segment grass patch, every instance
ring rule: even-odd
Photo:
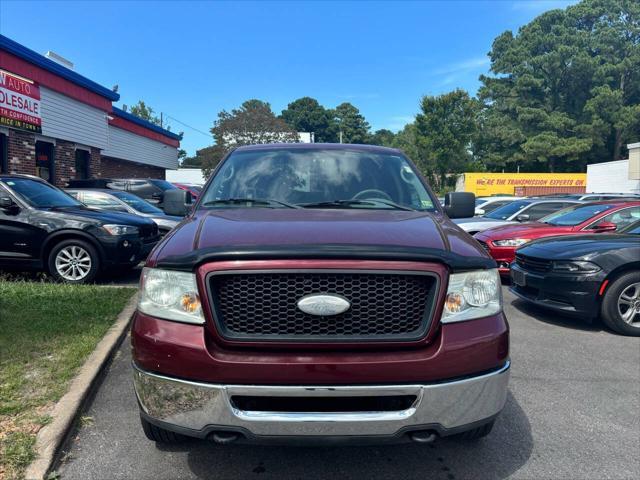
[[[0,478],[12,479],[21,478],[24,469],[34,458],[33,448],[37,431],[52,420],[48,414],[51,407],[66,391],[70,381],[114,321],[134,292],[134,288],[109,288],[90,285],[70,285],[38,282],[10,281],[0,277]]]

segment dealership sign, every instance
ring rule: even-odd
[[[37,84],[32,81],[5,71],[0,69],[0,126],[24,130],[36,133],[41,133],[41,128],[42,122],[41,117],[40,90]]]

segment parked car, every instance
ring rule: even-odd
[[[610,202],[598,202],[575,205],[543,218],[538,222],[529,222],[492,228],[476,234],[475,237],[498,263],[500,274],[509,275],[509,266],[514,259],[516,248],[532,240],[556,235],[611,232],[623,227],[640,218],[640,202],[608,201]]]
[[[460,433],[471,439],[487,435],[506,400],[509,365],[508,328],[501,304],[500,280],[492,259],[446,217],[473,215],[474,194],[448,193],[443,209],[413,164],[399,150],[363,145],[319,144],[241,146],[227,156],[205,188],[192,213],[151,254],[142,275],[140,300],[132,324],[134,382],[146,437],[157,442],[174,441],[181,434],[227,443],[235,441],[422,441]]]
[[[84,189],[66,189],[65,192],[91,208],[102,210],[125,212],[137,215],[151,219],[157,224],[161,236],[163,236],[176,226],[183,219],[180,217],[167,215],[160,209],[142,199],[136,195],[126,192],[116,190]]]
[[[174,190],[178,188],[170,182],[160,179],[141,179],[135,178],[101,179],[73,179],[68,182],[68,188],[73,189],[104,189],[124,191],[132,193],[158,207],[163,209],[164,203],[164,195],[166,191]],[[190,197],[187,197],[187,201],[190,202]]]
[[[588,201],[619,200],[640,200],[640,195],[631,193],[591,193],[587,194],[572,194],[558,195],[558,197],[583,201]]]
[[[174,185],[178,188],[189,192],[194,200],[196,200],[199,196],[202,190],[202,186],[193,184],[178,183],[174,182],[173,185]]]
[[[601,317],[605,324],[617,332],[628,335],[640,336],[640,220],[624,228],[619,233],[555,237],[531,242],[516,251],[516,259],[511,269],[512,292],[528,302],[591,322]]]
[[[102,271],[114,267],[124,268],[134,266],[144,259],[159,240],[158,228],[152,220],[126,213],[102,212],[90,209],[59,189],[36,177],[21,175],[1,174],[0,179],[0,268],[10,268],[22,270],[34,269],[47,271],[57,280],[72,283],[90,282]]]
[[[513,223],[535,221],[549,214],[580,202],[573,200],[557,199],[551,200],[532,198],[528,198],[511,202],[489,213],[479,217],[456,219],[454,221],[458,226],[467,232],[472,235],[494,227],[506,225]]]
[[[520,200],[524,197],[504,196],[497,196],[493,197],[481,197],[476,199],[475,216],[482,216],[487,214],[499,208],[511,203],[516,200]]]

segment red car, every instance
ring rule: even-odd
[[[529,241],[549,236],[590,233],[612,232],[640,219],[640,201],[606,201],[581,204],[563,209],[545,217],[536,222],[513,224],[493,228],[480,232],[474,236],[496,261],[499,267],[499,272],[503,275],[509,275],[509,265],[514,261],[516,249]]]
[[[173,183],[176,187],[182,190],[186,191],[190,193],[193,200],[197,200],[202,190],[202,187],[198,185],[181,183]]]

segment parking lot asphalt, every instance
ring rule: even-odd
[[[440,440],[431,445],[408,444],[379,447],[261,447],[242,445],[221,446],[204,441],[190,440],[175,446],[158,446],[145,438],[140,426],[131,377],[129,341],[124,342],[87,411],[82,426],[70,442],[57,471],[62,479],[212,479],[265,478],[284,479],[349,478],[457,479],[476,478],[489,479],[518,478],[525,479],[640,478],[640,339],[620,336],[596,326],[590,326],[527,306],[510,294],[505,287],[505,307],[512,331],[512,372],[507,403],[490,436],[475,443],[451,439]]]

